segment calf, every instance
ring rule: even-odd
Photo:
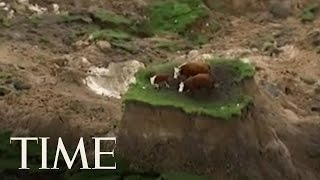
[[[151,85],[155,86],[157,90],[158,89],[159,89],[162,84],[163,86],[163,84],[168,88],[169,88],[169,84],[168,83],[170,79],[170,75],[168,74],[159,74],[155,75],[151,77],[150,76],[150,81]]]
[[[179,79],[177,78],[181,75],[186,77],[186,78],[197,75],[197,74],[202,73],[210,73],[210,65],[207,64],[202,62],[188,62],[190,63],[185,63],[181,65],[178,67],[174,67],[174,79]]]
[[[205,88],[209,90],[212,90],[210,89],[214,88],[214,78],[209,74],[203,73],[201,73],[194,76],[190,77],[184,81],[179,83],[179,92],[188,91],[193,91],[198,89]]]

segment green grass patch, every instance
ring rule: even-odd
[[[110,40],[108,41],[115,40],[122,40],[126,41],[131,39],[131,35],[123,31],[117,30],[107,29],[103,29],[101,30],[97,30],[91,33],[93,40]]]
[[[255,71],[254,67],[237,59],[229,59],[231,60],[223,59],[212,59],[214,60],[209,60],[210,64],[215,65],[222,65],[230,67],[234,72],[237,75],[235,76],[237,81],[242,81],[243,79],[247,79],[253,77],[255,73]]]
[[[177,40],[164,39],[160,39],[153,42],[155,43],[154,48],[167,50],[172,52],[181,50],[185,50],[190,49],[192,48],[192,44],[184,40],[177,41]]]
[[[82,19],[82,16],[78,15],[61,14],[60,17],[62,22],[64,22],[68,23],[78,21]]]
[[[41,22],[42,24],[43,18],[39,15],[33,15],[29,17],[31,24],[36,27],[40,26]]]
[[[2,80],[6,80],[12,77],[12,74],[3,72],[0,71],[0,82]]]
[[[167,0],[155,4],[150,11],[150,18],[148,22],[148,25],[151,30],[156,33],[158,32],[167,31],[178,33],[184,33],[191,24],[195,23],[199,19],[207,15],[206,11],[203,7],[201,1],[197,0]]]
[[[193,33],[192,35],[191,33],[187,35],[187,38],[195,45],[203,45],[209,42],[209,37],[207,35],[203,34],[197,34]]]
[[[132,43],[128,42],[116,41],[115,42],[111,42],[111,44],[113,47],[121,49],[126,51],[132,54],[137,54],[139,52],[139,48]]]
[[[4,26],[5,27],[10,27],[11,24],[9,19],[8,19],[5,11],[0,11],[0,25]]]
[[[310,22],[314,20],[317,12],[318,12],[319,8],[319,4],[317,2],[316,4],[312,4],[305,7],[302,12],[300,16],[302,22]]]
[[[136,75],[137,83],[131,86],[127,92],[125,96],[125,102],[141,102],[156,106],[161,106],[178,108],[189,114],[206,115],[217,118],[228,120],[235,116],[239,116],[244,108],[252,101],[251,97],[243,94],[238,91],[234,91],[234,95],[225,101],[217,101],[205,99],[206,100],[201,100],[193,98],[187,96],[182,93],[178,93],[177,90],[167,89],[162,89],[159,91],[155,90],[153,86],[149,83],[149,78],[153,72],[167,72],[172,71],[173,67],[177,65],[177,63],[173,62],[169,63],[153,66],[143,70],[139,71]],[[252,66],[241,61],[236,59],[232,60],[220,59],[215,59],[208,62],[214,66],[224,66],[230,69],[236,82],[240,82],[245,79],[253,77],[255,72]]]
[[[320,54],[320,46],[317,46],[315,49],[317,54]]]
[[[90,18],[84,15],[78,14],[77,14],[62,13],[57,15],[58,17],[58,22],[68,23],[77,22],[87,22],[87,23],[91,21]]]
[[[119,15],[114,12],[106,10],[98,10],[98,11],[94,13],[94,17],[103,23],[106,23],[116,25],[131,25],[132,23],[133,22],[129,19],[121,15]]]
[[[131,17],[126,17],[109,10],[100,9],[93,13],[93,19],[96,25],[98,25],[103,29],[110,29],[125,32],[132,35],[145,37],[149,37],[153,35],[153,34],[147,26],[145,21],[138,21],[135,19]]]

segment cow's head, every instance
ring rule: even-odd
[[[154,85],[155,84],[155,80],[157,75],[153,75],[155,76],[150,77],[150,81],[151,85]]]
[[[180,74],[180,68],[174,67],[174,77],[172,78],[177,79]]]

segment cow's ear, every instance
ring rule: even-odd
[[[156,75],[157,74],[153,71],[152,71],[150,72],[149,73],[149,77],[152,77]]]

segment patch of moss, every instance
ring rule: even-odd
[[[207,35],[203,34],[199,34],[193,33],[192,35],[191,33],[187,35],[188,39],[195,45],[203,45],[209,42],[209,37]]]
[[[133,44],[134,43],[123,42],[119,41],[121,42],[111,42],[111,45],[116,48],[122,49],[132,54],[135,54],[139,52],[139,51],[138,47]]]
[[[125,95],[125,102],[141,102],[149,104],[156,106],[161,106],[172,107],[181,109],[185,112],[190,114],[207,115],[212,117],[219,118],[226,120],[230,119],[234,116],[239,116],[244,108],[252,101],[251,97],[238,92],[239,91],[229,92],[234,95],[229,99],[225,101],[219,102],[221,101],[204,100],[194,99],[177,92],[170,89],[162,89],[159,91],[155,90],[153,86],[149,83],[149,78],[153,72],[171,72],[174,66],[178,63],[171,63],[163,64],[151,67],[140,71],[136,74],[137,83],[131,86]],[[245,79],[253,77],[255,72],[252,66],[241,61],[236,59],[232,60],[220,59],[215,59],[213,60],[209,60],[208,62],[213,65],[222,65],[229,68],[233,72],[235,81],[239,82]]]
[[[8,79],[12,77],[12,74],[7,73],[3,72],[0,71],[0,81],[3,80],[4,80]]]
[[[42,23],[43,19],[40,15],[33,15],[29,17],[30,21],[33,26],[37,27]]]
[[[57,15],[58,17],[58,22],[68,23],[77,22],[82,22],[89,23],[93,20],[91,18],[85,15],[81,14],[72,14],[66,13],[62,13]]]
[[[5,27],[9,27],[10,25],[10,24],[5,11],[0,11],[0,25],[4,26]]]
[[[315,16],[319,8],[319,4],[318,3],[309,5],[305,8],[304,8],[300,16],[302,22],[310,22],[314,20],[315,18]]]
[[[154,48],[162,49],[167,50],[172,52],[182,50],[192,49],[192,45],[186,41],[178,41],[166,39],[156,40],[155,43]]]
[[[313,21],[315,17],[314,13],[313,13],[309,11],[304,11],[306,12],[303,12],[301,16],[301,20],[304,22],[308,22]]]
[[[263,43],[261,50],[264,51],[268,51],[273,49],[276,48],[274,43],[272,42],[274,41],[267,41]]]
[[[228,13],[229,13],[228,10],[227,5],[228,7],[228,2],[219,0],[211,0],[206,2],[208,3],[205,5],[209,6],[207,7],[215,11],[221,12],[225,14]]]
[[[124,40],[124,41],[129,40],[131,39],[131,35],[125,32],[119,30],[103,29],[101,30],[97,30],[91,33],[93,40]]]
[[[213,65],[222,65],[230,67],[234,72],[236,75],[236,79],[235,80],[239,82],[245,79],[251,78],[254,76],[255,72],[255,71],[254,67],[237,59],[226,59],[220,58],[222,59],[215,59],[209,60],[209,63]]]
[[[7,17],[6,15],[1,14],[1,11],[0,14],[0,25],[3,25],[5,27],[10,27],[11,25],[10,21]]]
[[[199,19],[207,15],[207,13],[203,6],[201,1],[197,0],[166,0],[156,4],[151,8],[150,13],[150,18],[148,22],[149,28],[154,32],[171,31],[169,32],[183,33],[187,30],[188,26],[192,25],[194,23]]]
[[[152,72],[158,72],[167,71],[171,71],[174,66],[178,66],[180,64],[176,62],[166,62],[168,63],[156,64],[157,63],[152,64],[147,68],[149,69],[143,70],[140,72],[142,76],[140,77],[143,78],[143,74],[148,75]],[[138,73],[137,76],[139,75]]]
[[[316,53],[319,54],[320,54],[320,46],[318,46],[314,49],[316,49]]]
[[[41,37],[39,41],[42,43],[47,44],[47,45],[51,43],[49,39],[45,37]]]
[[[98,11],[94,13],[94,17],[103,23],[109,23],[115,25],[131,25],[132,23],[133,22],[129,19],[121,15],[119,15],[111,11],[105,10],[98,10]]]

